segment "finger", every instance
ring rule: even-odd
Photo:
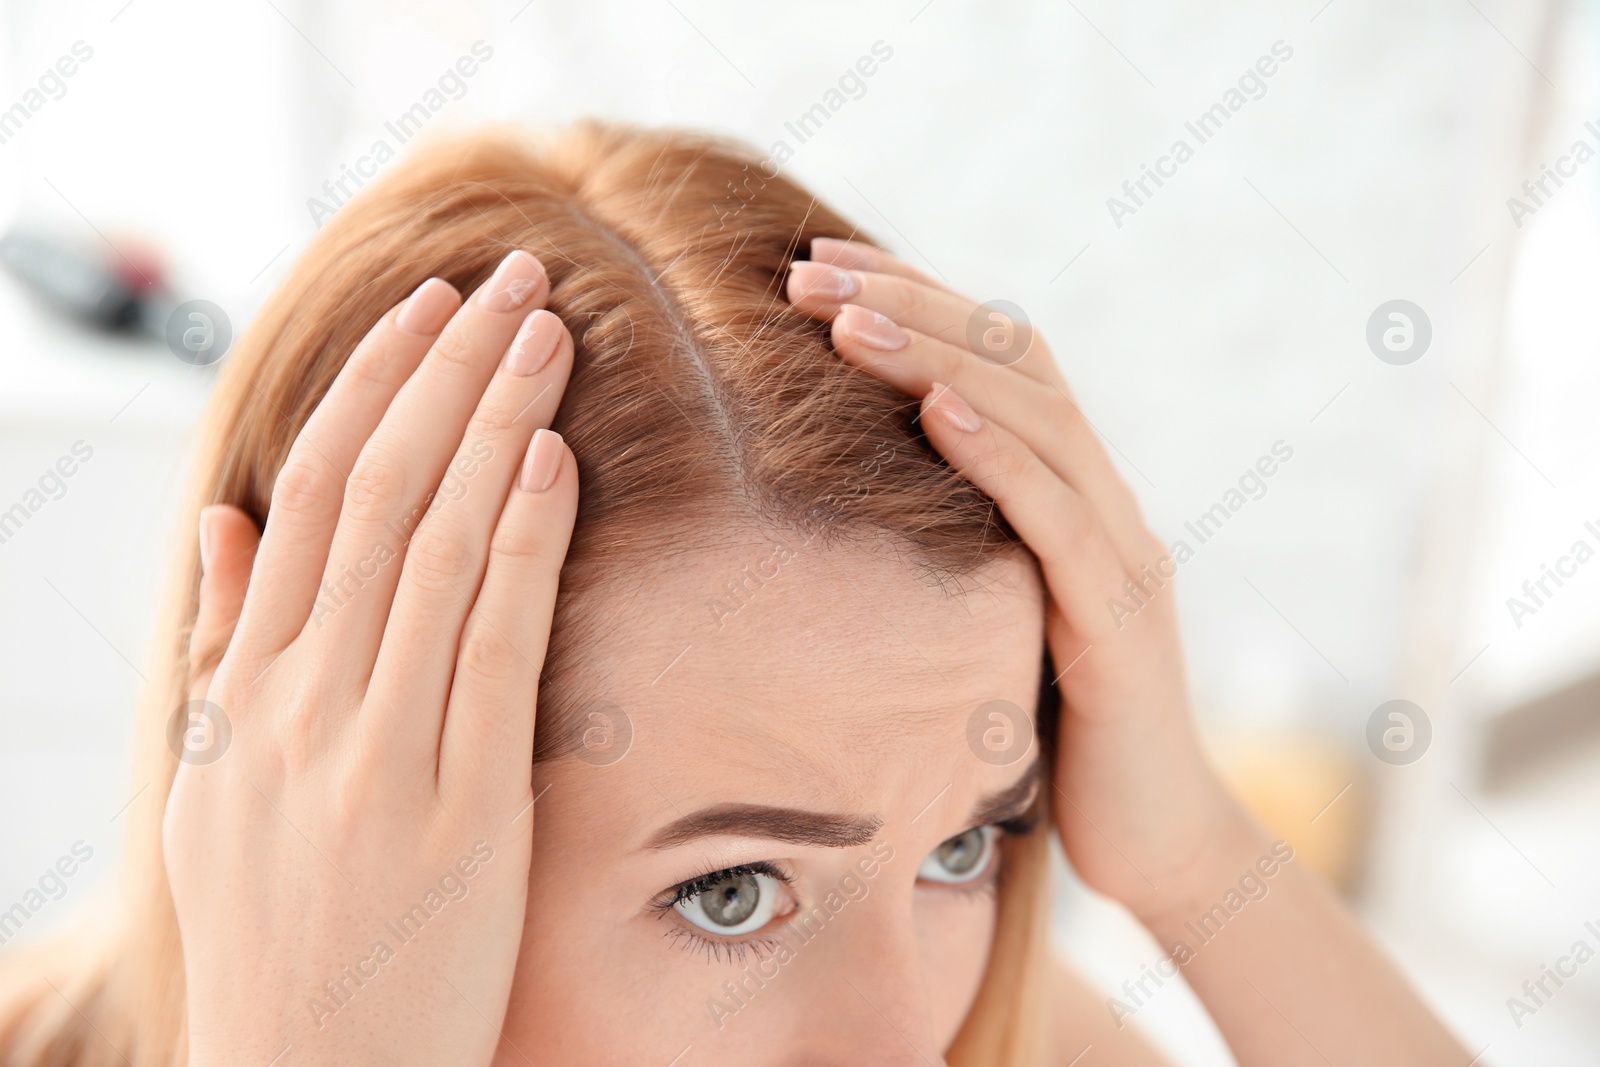
[[[1118,616],[1108,605],[1128,597],[1128,578],[1104,528],[1087,501],[1052,470],[1014,434],[991,420],[984,419],[949,386],[937,382],[921,401],[922,423],[928,438],[953,467],[996,502],[1003,514],[1037,557],[1053,602],[1075,636],[1087,646],[1107,640],[1121,628]]]
[[[1136,497],[1115,468],[1097,433],[1077,405],[1051,384],[1037,382],[975,356],[970,351],[901,327],[885,315],[847,303],[833,320],[831,336],[834,349],[846,360],[914,397],[925,397],[936,382],[948,383],[984,417],[1001,423],[1091,504],[1105,524],[1125,568],[1132,573],[1161,554],[1143,522]]]
[[[1016,322],[1000,311],[944,289],[931,287],[907,278],[804,261],[791,262],[785,294],[796,307],[817,318],[832,319],[845,303],[852,303],[883,314],[902,326],[967,350],[979,345],[992,362],[1040,382],[1061,381],[1060,371],[1042,337],[1026,322]]]
[[[552,422],[572,366],[573,343],[561,320],[547,310],[529,314],[482,399],[428,513],[409,545],[371,679],[372,726],[396,759],[436,771],[442,729],[462,632],[483,580],[496,528],[532,437]]]
[[[297,437],[275,481],[270,509],[256,562],[262,580],[251,585],[240,621],[239,641],[263,657],[276,655],[302,630],[317,597],[350,470],[362,448],[403,383],[410,376],[461,301],[458,293],[447,283],[435,277],[424,282],[404,303],[384,316],[361,341]]]
[[[537,688],[547,649],[560,575],[575,519],[579,489],[576,462],[559,434],[541,428],[535,435],[495,528],[486,576],[462,636],[439,754],[440,792],[486,779],[507,785],[509,797],[522,797],[530,790]]]
[[[197,614],[189,639],[190,699],[204,699],[215,670],[231,640],[241,612],[260,541],[260,535],[252,519],[239,508],[228,505],[213,505],[202,509],[199,519],[199,538],[202,573]]]
[[[932,278],[884,250],[858,241],[816,236],[811,242],[809,257],[812,262],[831,264],[845,269],[867,271],[906,278],[929,287],[955,293],[949,286]]]
[[[360,690],[371,674],[409,543],[443,480],[478,403],[517,330],[532,309],[542,307],[549,283],[538,259],[518,249],[503,259],[493,276],[460,307],[391,404],[357,458],[346,489],[319,597],[304,628],[314,639],[315,655],[348,686]]]

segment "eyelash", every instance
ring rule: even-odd
[[[713,870],[672,887],[656,898],[650,905],[660,919],[670,920],[676,905],[707,890],[719,880],[745,874],[764,874],[782,883],[793,893],[794,877],[770,861],[757,861],[751,863]],[[712,938],[680,924],[667,930],[664,936],[680,942],[686,950],[704,953],[708,963],[726,959],[743,961],[753,954],[758,962],[779,945],[777,939],[758,935],[744,938]],[[942,886],[940,891],[975,897],[998,894],[1005,874],[1004,852],[999,852],[992,861],[992,873],[974,883]],[[992,824],[1007,838],[1026,836],[1038,825],[1038,814],[1031,808],[1028,814]]]
[[[717,869],[672,887],[650,903],[660,919],[671,920],[676,905],[706,891],[717,882],[730,877],[747,874],[767,875],[794,892],[794,878],[772,862],[757,861],[752,863]],[[684,925],[676,925],[666,931],[666,937],[680,941],[687,950],[704,953],[708,963],[720,960],[731,963],[735,958],[742,962],[753,953],[757,961],[765,958],[763,953],[775,950],[778,943],[775,938],[756,935],[743,938],[711,938]]]
[[[770,937],[756,936],[743,939],[716,939],[683,927],[676,927],[666,931],[665,936],[680,942],[685,950],[703,953],[708,963],[719,962],[742,962],[753,956],[756,961],[764,960],[778,948],[777,939]]]
[[[1037,802],[1023,814],[1004,821],[992,824],[1008,836],[1013,837],[1025,836],[1034,830],[1040,819]]]
[[[774,864],[767,861],[757,861],[751,863],[713,870],[670,888],[652,902],[652,906],[663,911],[668,911],[678,904],[706,891],[717,882],[726,878],[749,874],[765,874],[793,889],[793,877]]]

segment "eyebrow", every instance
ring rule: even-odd
[[[666,850],[705,836],[726,835],[753,837],[815,847],[840,848],[859,846],[872,840],[882,825],[882,818],[813,812],[800,809],[758,805],[726,804],[703,809],[673,821],[656,832],[645,844],[647,849]],[[974,826],[1011,821],[1024,815],[1036,800],[1041,774],[1041,762],[1037,757],[1020,779],[1010,787],[980,799],[968,824]]]
[[[727,804],[704,809],[681,818],[663,827],[647,843],[648,849],[669,849],[700,837],[720,834],[756,837],[810,846],[844,848],[864,844],[872,839],[883,822],[880,818],[819,813],[797,809],[754,805]]]

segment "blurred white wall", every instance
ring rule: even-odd
[[[1181,602],[1199,714],[1220,747],[1292,734],[1334,747],[1378,812],[1361,903],[1405,966],[1487,1063],[1582,1063],[1600,1039],[1600,978],[1588,973],[1518,1030],[1503,1003],[1568,944],[1600,895],[1594,751],[1521,794],[1487,797],[1476,780],[1482,725],[1512,704],[1599,668],[1600,563],[1517,628],[1504,603],[1600,516],[1595,454],[1596,161],[1518,227],[1505,202],[1581,137],[1600,147],[1590,15],[1546,0],[1342,0],[1214,6],[909,2],[759,7],[723,2],[272,3],[220,6],[181,0],[114,0],[71,6],[0,4],[0,109],[81,40],[94,54],[0,149],[0,216],[50,222],[89,243],[159,240],[189,295],[221,303],[239,329],[315,230],[309,205],[480,39],[494,52],[430,120],[429,133],[505,118],[543,126],[590,114],[711,128],[794,151],[785,169],[909,258],[978,297],[1014,300],[1044,331],[1159,533],[1174,541],[1280,441],[1294,454],[1183,568]],[[113,864],[126,784],[127,716],[137,693],[189,434],[211,378],[155,346],[107,343],[42,313],[0,277],[0,509],[81,439],[94,451],[67,489],[0,549],[0,902],[12,900],[77,839],[97,850],[81,881],[39,923],[59,922]],[[1117,911],[1068,883],[1059,915],[1066,950],[1111,991],[1157,952]],[[1407,767],[1379,764],[1363,740],[1372,709],[1399,696],[1425,707],[1436,735],[1429,756]],[[1181,989],[1139,1013],[1181,1064],[1230,1062]],[[1395,298],[1423,307],[1433,328],[1430,349],[1411,365],[1381,363],[1366,343],[1368,317]],[[880,42],[892,55],[802,144],[787,127]],[[1266,57],[1274,72],[1244,85],[1241,107],[1204,143],[1188,128]],[[1123,189],[1150,165],[1172,175],[1134,199]],[[1180,137],[1195,150],[1181,165],[1162,163]]]

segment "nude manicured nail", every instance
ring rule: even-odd
[[[517,310],[527,304],[546,280],[544,270],[538,260],[528,252],[518,249],[506,256],[480,292],[479,303],[487,310],[504,313]]]
[[[891,351],[903,348],[909,343],[909,335],[888,317],[857,305],[847,304],[841,308],[836,320],[842,330],[865,345],[878,350]]]
[[[936,411],[957,429],[969,433],[975,432],[983,427],[983,421],[980,415],[948,385],[934,381],[931,391],[932,399],[929,406]]]
[[[453,286],[439,278],[430,278],[417,288],[403,304],[396,316],[395,325],[404,332],[414,335],[429,336],[440,332],[458,307],[460,299]]]
[[[521,325],[507,352],[505,368],[510,374],[518,376],[530,376],[537,373],[549,362],[559,343],[562,326],[560,319],[554,314],[544,309],[539,309],[530,314]]]
[[[555,480],[560,468],[563,450],[563,442],[561,436],[553,431],[541,428],[536,430],[522,466],[518,482],[520,490],[537,493],[548,490]]]
[[[791,281],[793,296],[812,296],[830,300],[843,300],[858,294],[861,282],[851,272],[832,265],[815,263],[807,261],[796,261],[791,264]]]
[[[870,269],[874,260],[871,250],[856,242],[828,237],[817,237],[812,239],[810,246],[810,256],[812,261],[829,264],[848,269]]]

